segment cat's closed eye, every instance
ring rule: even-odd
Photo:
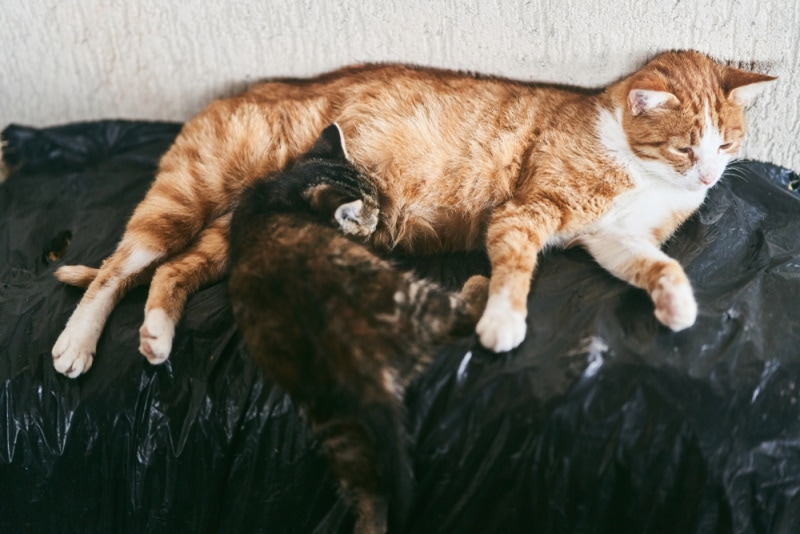
[[[719,149],[723,151],[730,149],[734,143],[728,142],[719,146]]]
[[[682,146],[680,147],[673,147],[672,150],[677,153],[684,155],[690,155],[692,152],[692,148],[687,146]]]

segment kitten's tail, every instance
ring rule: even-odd
[[[56,270],[54,274],[55,277],[62,282],[78,287],[87,288],[97,275],[100,269],[79,265],[70,265],[68,266],[63,266]]]
[[[389,522],[396,528],[405,525],[410,511],[414,486],[413,468],[408,451],[409,441],[405,425],[406,420],[403,399],[405,389],[389,368],[384,368],[380,377],[381,395],[373,397],[379,399],[368,402],[363,398],[358,399],[359,420],[366,429],[374,447],[374,453],[383,492],[389,502]],[[442,341],[455,336],[472,335],[475,325],[483,312],[488,298],[489,278],[477,274],[468,279],[460,293],[454,294],[423,282],[412,289],[410,299],[419,328],[416,334],[419,339],[429,338],[431,348]],[[449,308],[450,313],[446,313],[436,304],[437,300]],[[440,328],[432,327],[438,323]]]
[[[396,403],[375,404],[364,408],[361,414],[361,421],[367,429],[374,445],[375,457],[382,488],[388,502],[388,523],[398,530],[405,524],[410,510],[414,488],[414,475],[408,449],[409,441],[405,426],[405,414],[401,404],[398,400]]]
[[[340,390],[335,399],[317,399],[316,410],[310,409],[312,432],[319,441],[323,452],[327,455],[338,478],[352,492],[357,512],[357,532],[384,532],[388,524],[398,531],[402,531],[410,509],[413,490],[413,471],[408,451],[408,438],[405,430],[403,405],[398,397],[381,395],[377,398],[364,392],[347,394]]]

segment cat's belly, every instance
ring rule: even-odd
[[[489,214],[489,210],[462,211],[435,206],[431,206],[424,209],[390,209],[381,214],[381,221],[373,237],[373,243],[382,248],[399,250],[410,253],[424,254],[477,249],[483,247]]]

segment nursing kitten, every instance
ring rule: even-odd
[[[692,326],[698,312],[691,286],[681,266],[658,247],[700,204],[739,149],[745,130],[743,108],[774,78],[725,66],[696,51],[662,53],[631,75],[596,93],[425,68],[390,65],[371,65],[347,68],[311,79],[275,81],[256,85],[241,96],[215,101],[187,124],[163,159],[155,183],[135,211],[116,251],[105,261],[53,348],[54,367],[71,378],[90,368],[99,335],[113,306],[142,271],[155,268],[141,331],[142,351],[152,364],[165,361],[171,349],[174,330],[189,292],[221,276],[228,256],[225,245],[230,213],[241,191],[260,177],[283,168],[310,147],[324,126],[336,121],[342,128],[352,162],[370,176],[380,194],[381,218],[372,244],[414,253],[486,247],[492,266],[489,301],[477,328],[481,343],[494,351],[509,351],[521,342],[526,334],[527,295],[539,252],[548,247],[581,244],[612,274],[650,293],[658,321],[675,331]],[[81,267],[64,267],[56,273],[62,280],[81,273]]]
[[[488,281],[485,277],[472,277],[461,296],[397,270],[360,243],[373,232],[377,223],[377,206],[374,187],[346,160],[336,125],[326,129],[309,153],[298,158],[288,169],[257,183],[245,191],[231,221],[229,294],[234,314],[249,351],[265,373],[283,387],[302,408],[336,476],[353,499],[357,513],[356,533],[385,532],[387,525],[387,505],[394,527],[402,525],[412,491],[412,473],[404,424],[403,393],[406,385],[426,367],[438,344],[460,335],[471,335],[485,301]]]

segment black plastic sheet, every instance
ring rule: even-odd
[[[768,164],[738,162],[666,248],[686,267],[701,309],[695,327],[675,334],[656,323],[647,294],[611,277],[578,248],[544,255],[529,298],[529,336],[520,348],[504,356],[485,352],[471,338],[444,349],[435,364],[410,390],[408,402],[417,487],[409,532],[800,532],[800,201],[797,174]],[[111,314],[90,372],[73,381],[55,373],[49,351],[82,293],[57,282],[51,274],[60,264],[98,265],[113,249],[132,210],[152,181],[158,159],[180,129],[176,124],[109,121],[40,129],[9,126],[3,133],[5,160],[13,172],[0,189],[0,532],[347,532],[354,522],[292,401],[255,371],[234,326],[223,281],[190,297],[169,362],[152,367],[136,352],[147,288],[134,289]],[[437,258],[402,258],[399,262],[453,286],[488,265],[481,255],[456,254]]]

